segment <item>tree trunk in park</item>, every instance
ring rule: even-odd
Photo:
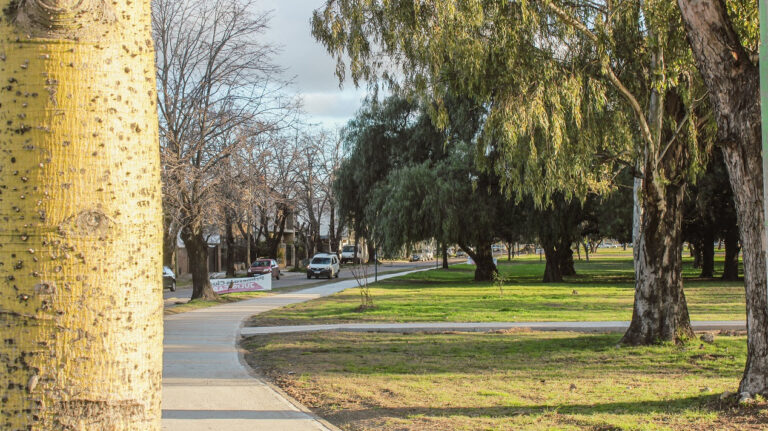
[[[573,251],[570,242],[562,243],[558,249],[559,260],[560,270],[562,276],[571,276],[576,275],[573,256]]]
[[[664,94],[653,93],[649,105],[649,115],[660,138],[656,146],[647,150],[644,159],[642,190],[642,212],[635,253],[635,294],[631,324],[620,342],[631,345],[646,345],[664,341],[684,341],[694,336],[683,291],[682,268],[682,218],[685,189],[685,177],[679,173],[686,171],[689,161],[687,145],[681,138],[673,141],[669,130],[662,127],[662,118],[681,120],[684,113],[683,103],[673,89]],[[662,156],[659,143],[668,143]]]
[[[542,280],[544,283],[561,282],[563,281],[562,268],[560,264],[560,257],[556,247],[550,244],[542,245],[544,250],[546,262],[544,275]]]
[[[629,328],[622,339],[622,343],[633,345],[653,344],[659,341],[677,341],[693,337],[683,286],[681,271],[682,265],[682,234],[681,229],[684,186],[671,184],[665,185],[654,184],[645,188],[664,189],[663,195],[646,191],[644,195],[642,224],[637,249],[635,267],[636,286],[632,320]]]
[[[235,275],[234,254],[235,256],[235,241],[233,229],[233,223],[234,223],[232,215],[229,211],[225,211],[225,220],[226,226],[225,228],[227,249],[225,259],[226,257],[226,273],[228,277],[234,277]]]
[[[491,241],[476,244],[476,250],[472,251],[469,247],[460,244],[461,249],[465,251],[472,259],[476,266],[474,281],[492,281],[497,273],[498,272],[495,263],[494,265],[491,245]]]
[[[366,244],[368,252],[368,263],[370,264],[375,263],[376,256],[374,244],[370,241],[366,241]]]
[[[442,245],[442,268],[444,269],[448,269],[449,267],[448,259],[447,246],[444,242]]]
[[[585,253],[585,259],[588,264],[590,261],[590,252],[589,248],[586,243],[587,242],[582,241],[581,243],[584,249]],[[578,248],[578,243],[577,246]]]
[[[513,244],[511,243],[507,243],[508,261],[511,261],[512,259],[512,248]]]
[[[702,246],[701,241],[697,240],[695,241],[689,242],[689,249],[690,255],[693,259],[693,268],[697,269],[701,268],[702,262]]]
[[[678,0],[690,44],[700,72],[709,91],[709,98],[714,110],[718,128],[718,139],[722,148],[731,183],[742,240],[747,310],[748,348],[747,361],[739,392],[768,394],[768,305],[766,295],[766,235],[764,223],[762,162],[761,151],[761,123],[759,73],[758,68],[749,58],[733,28],[722,0]]]
[[[202,231],[202,227],[184,227],[181,231],[181,237],[187,251],[190,263],[190,269],[192,276],[193,289],[191,299],[203,299],[207,300],[214,299],[218,296],[213,290],[209,279],[208,256],[208,245]]]
[[[5,293],[0,301],[0,373],[3,387],[0,427],[5,430],[117,429],[124,430],[159,430],[162,359],[162,215],[154,56],[150,30],[150,2],[65,2],[0,0],[5,17],[0,21],[2,101],[3,130],[0,157],[0,212],[5,216],[0,228],[0,279]]]
[[[741,250],[739,243],[739,233],[737,228],[731,228],[726,231],[725,238],[725,256],[722,279],[725,281],[738,281],[739,275],[739,254]]]
[[[714,232],[712,228],[707,228],[699,247],[701,258],[701,269],[700,278],[710,278],[714,277]]]

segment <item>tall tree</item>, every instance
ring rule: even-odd
[[[0,276],[3,293],[0,308],[0,372],[3,384],[0,429],[100,429],[159,430],[162,342],[161,247],[163,235],[153,46],[150,34],[150,1],[129,2],[19,1],[0,1],[4,15],[0,26],[3,131],[0,158],[0,212],[4,217],[0,242]]]
[[[709,100],[713,107],[718,128],[717,137],[723,153],[733,190],[742,242],[747,309],[748,353],[746,368],[739,388],[740,392],[768,394],[768,297],[766,293],[766,232],[764,222],[761,144],[760,80],[758,67],[756,63],[758,40],[757,2],[730,1],[727,6],[723,0],[678,0],[690,44],[700,72],[708,89]]]

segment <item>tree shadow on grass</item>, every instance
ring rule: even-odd
[[[595,430],[605,430],[622,429],[602,420],[579,419],[585,416],[608,415],[647,415],[654,419],[662,415],[683,416],[688,412],[705,413],[709,412],[718,413],[720,417],[728,422],[730,430],[735,425],[750,425],[749,429],[765,429],[768,422],[765,405],[751,408],[740,408],[732,401],[720,401],[717,394],[688,397],[670,400],[661,400],[624,402],[569,404],[555,405],[466,407],[411,407],[395,408],[373,407],[343,411],[319,408],[320,414],[335,423],[352,423],[364,421],[376,422],[390,418],[407,418],[411,417],[430,418],[449,418],[456,417],[501,419],[525,416],[536,417],[547,414],[556,414],[558,422],[585,427]]]

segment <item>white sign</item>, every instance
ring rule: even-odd
[[[212,290],[218,294],[232,293],[237,292],[264,291],[268,291],[272,290],[271,282],[272,280],[271,274],[266,274],[245,278],[223,279],[215,279],[211,280]]]

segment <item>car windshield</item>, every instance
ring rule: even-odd
[[[271,265],[270,261],[256,261],[250,266],[255,267],[267,267],[271,266]]]
[[[342,250],[344,252],[353,252],[355,251],[355,247],[353,246],[344,246]]]
[[[331,260],[330,258],[314,258],[311,263],[314,264],[321,265],[325,265],[330,264]]]

